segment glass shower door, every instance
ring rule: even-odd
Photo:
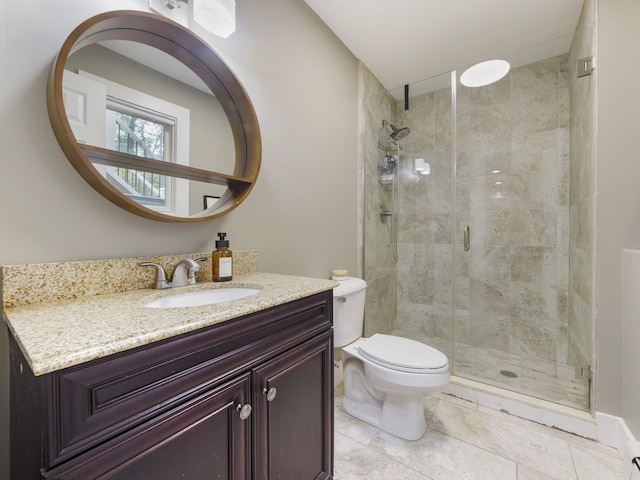
[[[471,88],[456,83],[456,171],[455,192],[456,216],[454,327],[454,373],[460,376],[573,407],[588,409],[588,380],[576,378],[574,366],[569,364],[568,318],[569,244],[569,82],[565,73],[567,54],[514,69],[503,79],[488,86]]]

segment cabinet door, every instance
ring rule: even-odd
[[[254,370],[254,404],[255,408],[254,423],[255,433],[254,456],[255,480],[320,480],[332,478],[333,454],[333,405],[332,332],[328,331],[282,354]]]
[[[92,450],[87,454],[71,460],[59,467],[47,472],[46,477],[62,480],[97,478],[115,480],[138,480],[151,478],[161,480],[185,479],[200,480],[207,478],[227,480],[247,480],[251,478],[250,458],[251,418],[242,419],[238,409],[250,402],[250,376],[248,374],[196,398],[123,435]]]

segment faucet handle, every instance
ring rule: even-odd
[[[177,287],[179,286],[192,285],[197,283],[196,272],[200,270],[200,265],[190,258],[186,258],[179,261],[175,268],[172,280],[170,285]]]
[[[197,283],[196,272],[200,270],[200,266],[197,262],[206,260],[206,258],[202,257],[201,258],[195,259],[193,264],[187,261],[187,268],[188,278],[187,283],[191,285]]]
[[[141,266],[151,266],[156,267],[156,271],[155,288],[158,289],[163,289],[167,288],[171,286],[169,282],[167,281],[165,272],[161,265],[151,262],[139,262],[138,265]]]

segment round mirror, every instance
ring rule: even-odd
[[[55,61],[48,80],[47,99],[50,120],[57,139],[72,165],[89,184],[109,200],[131,212],[152,219],[166,221],[204,221],[223,215],[241,203],[253,187],[259,171],[261,152],[260,134],[256,115],[243,87],[210,46],[181,26],[161,17],[138,11],[114,11],[92,17],[76,28],[66,40]]]

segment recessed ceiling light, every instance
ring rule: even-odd
[[[510,70],[510,64],[503,60],[489,60],[472,66],[463,72],[460,78],[460,82],[465,86],[470,87],[475,87],[486,86],[499,80],[505,76]]]

